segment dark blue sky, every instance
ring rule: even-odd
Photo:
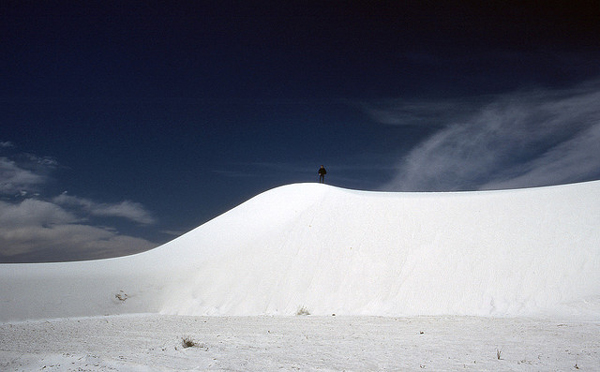
[[[85,259],[129,254],[164,243],[272,187],[295,182],[315,182],[320,164],[328,168],[327,183],[348,188],[403,191],[466,190],[536,186],[600,179],[600,5],[595,1],[534,2],[524,1],[393,1],[387,2],[337,1],[112,2],[8,1],[0,5],[0,63],[3,71],[0,93],[0,262]]]

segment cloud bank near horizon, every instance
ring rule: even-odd
[[[389,125],[425,125],[440,126],[439,130],[410,150],[399,162],[392,180],[384,185],[381,189],[395,191],[438,191],[504,189],[541,186],[588,181],[600,178],[600,85],[600,79],[573,88],[560,90],[540,89],[486,97],[486,103],[481,98],[465,99],[455,102],[403,103],[399,101],[390,102],[388,107],[379,107],[367,111],[375,121]],[[444,115],[444,108],[450,108]]]
[[[103,258],[112,256],[132,254],[153,248],[156,244],[147,240],[121,234],[113,227],[94,224],[89,220],[95,217],[124,219],[132,223],[150,225],[157,221],[142,204],[126,200],[118,203],[102,203],[64,193],[53,197],[47,197],[45,187],[51,180],[51,174],[59,165],[55,160],[22,153],[8,157],[0,157],[0,262],[18,262],[29,261],[29,257],[35,257],[37,262],[43,256],[52,261]],[[2,145],[2,148],[13,148],[13,145]]]

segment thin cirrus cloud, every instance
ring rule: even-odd
[[[62,206],[74,208],[81,210],[93,216],[114,217],[124,218],[144,225],[151,224],[156,222],[153,216],[139,203],[125,200],[119,203],[98,203],[89,199],[73,196],[64,193],[52,199],[54,203]]]
[[[399,161],[393,179],[381,188],[386,190],[405,191],[436,191],[494,189],[529,187],[594,180],[600,178],[600,118],[600,79],[573,88],[560,90],[540,89],[488,97],[484,104],[480,99],[455,101],[464,105],[459,109],[450,109],[445,115],[443,108],[449,106],[447,102],[417,105],[396,103],[387,108],[379,108],[375,111],[366,111],[376,120],[385,124],[404,125],[416,125],[414,118],[428,118],[419,124],[439,126],[439,130],[413,148]],[[386,120],[381,120],[382,115],[386,115]]]
[[[21,209],[34,210],[32,218],[22,222],[22,224],[4,224],[7,220],[7,214],[0,215],[0,262],[54,261],[63,261],[104,258],[119,255],[131,254],[154,248],[156,244],[139,238],[123,235],[111,229],[92,226],[79,223],[70,223],[63,218],[70,213],[60,209],[53,211],[55,215],[49,214],[44,217],[38,215],[47,209],[57,207],[54,205],[48,206],[49,203],[37,201],[25,201],[17,206],[8,205],[4,202],[0,202],[0,210],[16,210],[19,214]],[[44,219],[48,224],[41,223]],[[12,218],[9,213],[8,219]]]
[[[17,164],[13,161],[7,158],[0,158],[0,194],[5,195],[10,195],[18,193],[24,190],[36,190],[47,181],[45,175],[37,173],[29,169],[25,169]]]
[[[0,240],[0,262],[55,261],[62,261],[103,258],[136,253],[153,248],[156,244],[147,240],[121,234],[115,228],[104,226],[95,226],[89,221],[94,217],[103,217],[124,219],[139,225],[149,225],[156,222],[152,214],[139,203],[128,201],[113,203],[102,203],[64,193],[52,198],[44,198],[44,186],[50,180],[52,171],[57,165],[55,161],[28,154],[16,154],[12,158],[0,157]],[[6,148],[13,146],[2,146]]]
[[[371,118],[380,123],[391,125],[438,125],[442,124],[446,118],[450,117],[456,120],[468,116],[477,105],[476,101],[472,99],[464,100],[453,99],[439,100],[417,100],[395,99],[390,99],[377,102],[361,103],[363,109]]]

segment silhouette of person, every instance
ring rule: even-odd
[[[324,183],[325,175],[327,172],[322,164],[320,168],[318,171],[319,179],[319,183]]]

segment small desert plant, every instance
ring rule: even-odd
[[[182,344],[183,348],[187,348],[194,347],[196,346],[196,342],[190,338],[189,337],[186,337],[182,338]]]
[[[207,345],[203,343],[199,343],[195,341],[190,337],[182,337],[181,341],[181,345],[184,349],[191,348],[196,348],[201,349],[207,351],[209,349]],[[175,348],[177,351],[177,346]]]
[[[296,315],[301,316],[305,316],[310,315],[310,311],[304,306],[300,306],[297,311],[296,314]]]
[[[115,294],[115,298],[120,301],[123,302],[124,302],[130,297],[122,290],[120,290],[119,293]]]
[[[502,351],[498,349],[496,350],[497,352],[497,359],[499,360],[501,359],[501,355]]]

